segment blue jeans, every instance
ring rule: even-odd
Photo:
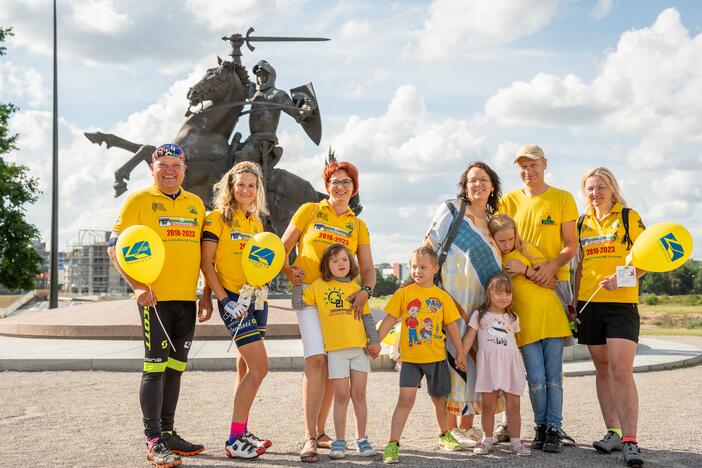
[[[530,400],[534,415],[534,420],[537,425],[545,425],[560,428],[562,421],[563,391],[562,384],[562,360],[564,345],[564,338],[548,338],[523,346],[521,349],[526,369]]]

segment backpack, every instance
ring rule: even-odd
[[[438,259],[438,270],[434,278],[434,284],[438,285],[441,281],[441,269],[448,255],[449,249],[455,239],[456,236],[461,223],[466,213],[467,203],[464,198],[460,198],[460,205],[459,210],[456,210],[452,200],[447,200],[444,202],[453,216],[453,218],[446,237],[437,253]]]
[[[625,233],[622,239],[622,244],[626,243],[627,250],[629,250],[633,244],[630,238],[629,231],[629,213],[631,209],[627,207],[622,207],[622,219]],[[585,213],[578,218],[577,225],[578,242],[580,243],[581,233],[583,223],[585,218]]]

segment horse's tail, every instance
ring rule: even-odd
[[[97,131],[99,132],[85,132],[84,134],[87,139],[93,143],[99,145],[105,143],[107,148],[116,147],[120,148],[133,153],[137,153],[141,147],[146,146],[141,144],[128,141],[113,134],[104,133]]]

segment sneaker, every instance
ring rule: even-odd
[[[399,443],[392,441],[386,445],[383,456],[383,460],[385,464],[395,464],[399,462]]]
[[[530,456],[532,455],[532,451],[524,444],[520,441],[518,445],[511,445],[511,448],[512,452],[519,456]]]
[[[574,438],[568,435],[562,428],[563,427],[559,427],[559,432],[561,439],[562,445],[565,446],[575,446],[576,444]]]
[[[497,440],[497,442],[510,442],[510,437],[508,427],[506,421],[498,424],[494,432],[494,436]]]
[[[335,440],[331,443],[329,457],[333,459],[341,459],[345,457],[345,451],[347,447],[347,442],[344,440]]]
[[[638,468],[644,465],[644,461],[639,446],[634,442],[625,442],[622,447],[623,458],[628,467],[634,467]]]
[[[546,436],[543,447],[544,452],[554,453],[558,453],[562,452],[562,442],[559,429],[553,426],[549,426],[546,431]]]
[[[178,435],[176,431],[170,431],[161,433],[161,439],[166,447],[175,454],[182,456],[191,456],[196,455],[204,451],[205,447],[200,444],[194,444],[187,441]]]
[[[265,448],[256,446],[247,438],[242,434],[232,442],[228,441],[225,444],[225,451],[228,458],[236,458],[251,459],[257,457],[265,452]]]
[[[466,431],[461,430],[460,428],[456,427],[451,430],[451,434],[459,443],[463,448],[474,448],[479,440],[481,436],[477,435],[477,429],[473,428]]]
[[[447,431],[439,437],[439,448],[444,450],[451,451],[456,451],[461,449],[461,445],[454,437],[450,431]]]
[[[270,448],[273,442],[267,439],[262,439],[258,437],[249,431],[244,432],[244,437],[246,438],[254,445],[262,447],[266,449]]]
[[[165,445],[161,439],[159,439],[152,443],[147,443],[147,460],[149,464],[154,465],[160,468],[170,468],[181,464],[182,462],[180,456],[174,453]]]
[[[531,444],[531,448],[537,450],[543,450],[544,445],[546,438],[546,426],[542,424],[538,425],[534,428],[535,434],[534,439]]]
[[[494,445],[497,441],[493,438],[492,440],[481,440],[476,446],[473,451],[474,453],[479,455],[483,455],[491,453],[494,449]]]
[[[364,456],[370,456],[375,455],[375,451],[372,446],[368,440],[367,436],[355,441],[356,450],[359,455]]]
[[[606,435],[599,441],[593,442],[593,446],[599,453],[608,454],[614,451],[622,451],[622,444],[621,439],[618,434],[609,430]]]

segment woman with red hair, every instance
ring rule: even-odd
[[[317,203],[307,203],[301,206],[293,217],[282,238],[288,254],[297,244],[297,257],[292,267],[286,262],[283,271],[294,286],[306,287],[320,277],[320,260],[324,251],[330,244],[337,243],[345,245],[358,259],[362,287],[348,299],[353,303],[354,314],[360,318],[364,306],[372,294],[377,280],[371,252],[369,234],[365,223],[355,215],[349,206],[350,199],[357,194],[359,189],[357,169],[352,163],[333,161],[325,166],[323,178],[329,198]],[[332,387],[327,378],[327,362],[318,314],[316,307],[306,307],[302,310],[296,311],[302,339],[305,361],[303,383],[303,402],[307,439],[300,455],[303,462],[318,462],[317,447],[330,448],[331,438],[325,434],[325,425],[332,401]],[[356,441],[357,449],[361,452],[367,442],[366,438]]]

